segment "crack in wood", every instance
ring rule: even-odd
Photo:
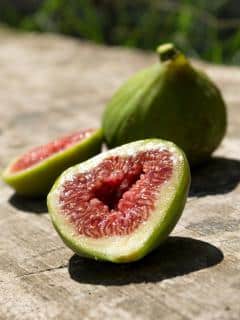
[[[37,271],[35,272],[31,272],[17,276],[13,279],[25,278],[25,277],[38,275],[43,273],[48,272],[54,271],[66,268],[68,267],[68,264],[64,264],[62,265],[61,265],[57,267],[49,268],[42,270]]]

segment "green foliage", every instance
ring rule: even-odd
[[[53,32],[58,32],[88,39],[98,42],[104,42],[103,33],[101,32],[102,24],[101,18],[98,14],[96,7],[87,0],[80,0],[76,1],[72,0],[45,0],[39,10],[33,15],[22,20],[20,24],[21,29],[33,30]]]
[[[181,0],[137,0],[133,1],[123,0],[50,0],[39,1],[40,5],[36,8],[29,11],[19,10],[14,0],[9,1],[5,0],[0,6],[0,20],[4,21],[11,25],[24,30],[37,30],[43,32],[57,32],[112,45],[120,45],[130,47],[137,47],[149,50],[154,49],[157,45],[167,41],[172,41],[191,56],[198,57],[218,63],[240,64],[240,10],[236,10],[239,0]]]

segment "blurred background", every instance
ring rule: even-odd
[[[21,30],[60,33],[105,44],[141,48],[147,50],[153,50],[157,45],[167,41],[173,41],[189,55],[196,58],[200,58],[212,62],[233,65],[240,65],[240,0],[137,0],[133,1],[125,0],[0,0],[0,23],[3,27],[7,25]]]

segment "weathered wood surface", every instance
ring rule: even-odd
[[[229,128],[227,136],[211,162],[193,174],[193,181],[189,199],[183,216],[170,239],[164,246],[141,261],[130,265],[114,265],[89,261],[79,258],[63,245],[50,222],[44,201],[27,201],[13,194],[12,190],[1,182],[0,211],[0,319],[63,319],[119,319],[124,320],[163,319],[235,319],[240,320],[240,136],[240,70],[236,68],[219,67],[202,64],[207,73],[215,79],[221,88],[228,105],[229,117]],[[0,33],[0,167],[4,167],[9,159],[30,146],[44,142],[60,134],[79,128],[99,126],[100,118],[104,105],[116,88],[132,73],[154,61],[156,57],[138,52],[100,47],[57,36],[47,35],[21,35]]]

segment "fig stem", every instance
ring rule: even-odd
[[[180,52],[175,47],[172,43],[167,43],[162,45],[161,45],[157,47],[157,52],[159,56],[161,62],[163,62],[174,59]]]

